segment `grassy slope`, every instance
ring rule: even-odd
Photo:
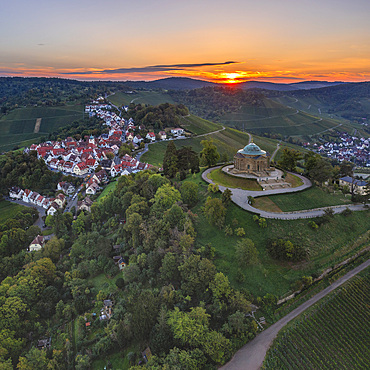
[[[227,211],[226,224],[231,225],[233,219],[239,220],[237,227],[243,227],[246,232],[246,237],[251,238],[254,242],[259,252],[259,264],[242,269],[245,279],[245,283],[241,284],[236,281],[238,266],[235,259],[235,245],[240,238],[236,236],[226,236],[224,232],[209,224],[202,214],[201,208],[207,196],[207,184],[200,177],[199,173],[195,178],[189,177],[187,181],[194,181],[200,185],[202,201],[196,206],[194,211],[199,215],[196,224],[197,236],[196,240],[199,245],[211,244],[216,250],[216,258],[215,263],[218,269],[226,273],[233,285],[239,288],[244,287],[255,295],[263,295],[267,293],[282,295],[288,292],[292,283],[303,276],[319,272],[337,262],[341,261],[352,254],[354,250],[358,250],[361,243],[356,243],[359,237],[368,231],[368,223],[369,211],[363,212],[355,212],[350,216],[336,215],[331,222],[323,225],[317,230],[313,230],[309,227],[308,220],[294,220],[290,221],[278,220],[267,220],[268,229],[261,229],[253,220],[253,215],[241,209],[234,204],[230,204]],[[310,260],[306,263],[293,265],[272,260],[265,249],[269,238],[287,238],[310,249]]]
[[[359,130],[363,135],[367,136],[369,135],[362,131],[362,127],[345,119],[340,116],[341,112],[337,112],[336,114],[330,113],[328,112],[332,107],[325,105],[319,100],[315,97],[299,97],[299,99],[294,98],[289,96],[284,96],[277,98],[271,98],[275,101],[286,106],[290,106],[295,109],[302,111],[308,114],[320,117],[324,119],[334,120],[344,125],[343,128],[349,132],[351,132],[355,129]],[[361,99],[360,103],[366,108],[370,107],[370,99]]]
[[[247,106],[242,107],[240,111],[224,115],[220,120],[230,126],[240,129],[251,130],[258,133],[265,133],[276,132],[290,136],[302,136],[315,134],[342,124],[341,128],[352,132],[354,128],[350,124],[319,115],[318,111],[307,113],[301,111],[297,112],[300,108],[296,107],[292,104],[283,105],[278,102],[266,98],[263,102],[263,105],[259,107]]]
[[[304,191],[296,193],[276,195],[268,197],[274,204],[284,212],[294,211],[307,209],[318,208],[328,206],[332,206],[344,204],[351,204],[350,199],[345,197],[342,193],[330,194],[321,189],[317,187],[313,187]],[[259,208],[261,200],[266,197],[261,198],[256,198],[256,207]]]
[[[154,91],[138,91],[131,94],[124,93],[122,92],[118,92],[113,95],[109,96],[107,99],[117,106],[128,105],[132,102],[136,104],[141,104],[158,105],[162,103],[174,103],[173,99],[169,95],[165,93]]]
[[[8,150],[17,145],[21,146],[25,141],[32,142],[36,138],[45,135],[54,131],[58,128],[83,117],[83,105],[69,105],[71,106],[51,107],[30,107],[17,109],[2,117],[0,121],[0,150]],[[42,118],[40,129],[38,133],[33,133],[37,117],[38,118]]]
[[[97,202],[99,202],[110,193],[114,191],[115,187],[116,187],[118,182],[117,181],[113,181],[109,183],[104,189],[97,199]]]
[[[190,115],[190,116],[181,117],[181,125],[185,130],[190,132],[196,135],[199,135],[211,132],[218,130],[222,128],[222,126],[218,124],[212,122],[201,118],[194,115]]]
[[[325,366],[326,368],[368,368],[369,351],[363,339],[368,336],[369,329],[369,314],[368,310],[369,294],[369,269],[367,269],[352,279],[310,308],[297,318],[291,322],[281,331],[266,355],[263,368],[268,369],[284,368],[289,365],[299,363],[301,368],[317,368]]]
[[[249,142],[249,138],[248,134],[231,128],[226,128],[225,130],[204,136],[191,138],[189,139],[175,140],[175,144],[177,148],[184,146],[192,146],[193,150],[199,153],[202,149],[201,140],[212,139],[220,154],[226,153],[230,161],[237,150],[243,148]],[[160,142],[149,145],[149,151],[141,157],[142,161],[159,166],[162,164],[164,154],[168,143],[166,142]],[[262,148],[272,154],[275,149],[278,142],[277,140],[261,137],[253,136],[254,142]],[[282,143],[275,159],[277,160],[280,154],[285,147],[294,148],[298,150],[305,151],[304,149],[287,143]],[[204,130],[204,126],[201,126],[203,120],[199,119],[197,122],[199,131]],[[215,131],[209,126],[207,130]]]
[[[0,204],[0,224],[6,222],[7,219],[11,218],[19,211],[23,209],[27,209],[27,207],[17,204],[7,201],[1,201]]]

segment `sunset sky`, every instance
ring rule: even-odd
[[[19,0],[7,1],[3,0],[0,9],[0,76],[53,76],[89,80],[150,80],[173,76],[189,77],[218,82],[234,82],[252,80],[260,80],[278,82],[297,82],[302,80],[357,81],[370,80],[370,0],[364,0],[202,0],[137,0],[133,1],[119,0]]]

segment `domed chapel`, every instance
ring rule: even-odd
[[[234,167],[232,172],[236,173],[240,173],[251,174],[257,176],[265,176],[275,169],[270,167],[270,154],[263,150],[257,145],[252,141],[242,149],[238,150],[234,157]]]

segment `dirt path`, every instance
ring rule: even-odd
[[[223,370],[258,370],[262,365],[267,352],[280,330],[289,322],[328,294],[366,268],[370,265],[370,260],[368,260],[345,275],[307,301],[257,336],[238,351],[228,363],[220,368]]]
[[[39,132],[42,119],[43,118],[37,118],[36,121],[34,129],[34,133],[38,133]]]

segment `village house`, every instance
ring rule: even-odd
[[[59,182],[57,186],[57,190],[61,190],[62,191],[67,195],[73,194],[75,192],[75,188],[71,183],[63,181],[64,182]]]
[[[82,200],[83,201],[78,201],[77,204],[77,210],[80,211],[84,211],[91,212],[91,206],[93,203],[93,201],[88,197],[87,197]]]
[[[47,215],[55,216],[53,215],[58,211],[59,207],[57,203],[56,202],[52,201],[50,206],[48,210],[47,211]]]
[[[29,247],[29,250],[30,252],[34,251],[38,251],[42,249],[45,243],[45,240],[43,236],[41,235],[37,235],[37,236],[31,243]]]
[[[184,133],[184,129],[180,128],[175,128],[171,129],[171,134],[176,135],[174,136],[179,136],[183,134]]]
[[[339,179],[339,185],[343,187],[344,186],[348,186],[351,193],[353,188],[353,193],[361,195],[365,195],[365,189],[367,185],[367,182],[363,180],[358,180],[353,178],[349,176],[347,176]]]
[[[93,195],[95,195],[100,189],[99,185],[95,182],[94,182],[86,188],[86,194]]]
[[[54,201],[55,201],[55,203],[60,207],[58,208],[62,208],[64,205],[66,201],[66,198],[64,194],[60,193],[56,196],[56,197]]]
[[[155,141],[155,136],[154,132],[148,132],[146,136],[146,140],[147,139],[153,142]]]
[[[165,140],[167,139],[167,135],[165,131],[160,131],[158,134],[158,135],[160,139],[161,140]]]
[[[32,195],[32,191],[28,189],[25,189],[22,196],[22,200],[25,202],[29,203],[30,201],[30,196]]]
[[[73,167],[73,173],[78,176],[82,176],[88,173],[88,167],[85,162],[82,162],[77,164]]]
[[[138,144],[142,142],[143,140],[143,139],[138,133],[133,139],[133,143]]]
[[[98,172],[94,174],[93,178],[97,180],[98,184],[107,182],[109,179],[107,172],[103,169]]]
[[[23,190],[18,187],[13,187],[9,189],[9,197],[15,199],[22,199],[23,191]]]

